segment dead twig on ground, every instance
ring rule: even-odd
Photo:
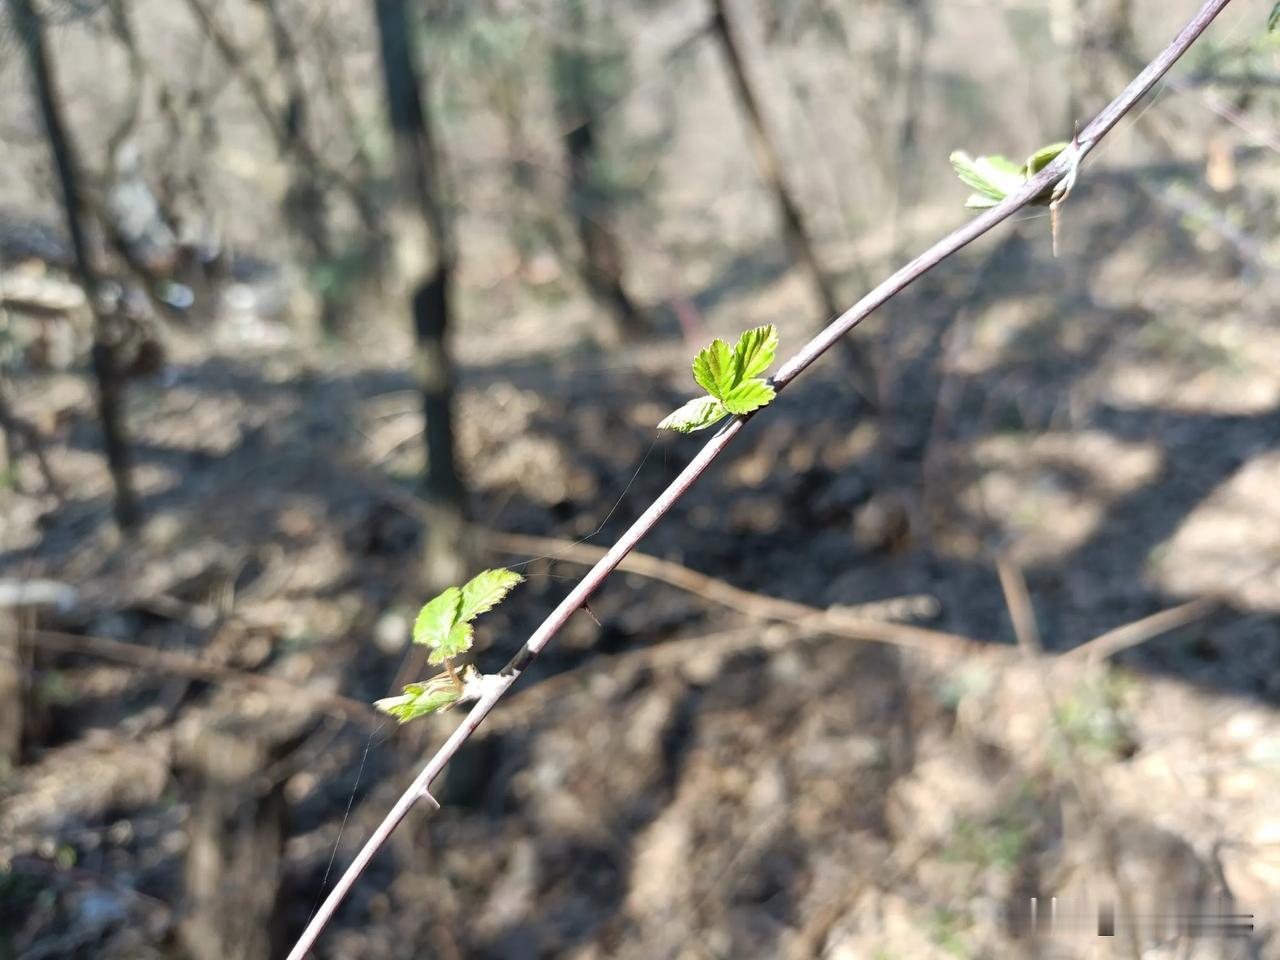
[[[375,729],[385,723],[385,718],[364,702],[338,694],[325,693],[269,675],[252,673],[174,652],[149,648],[108,638],[34,629],[21,629],[20,634],[21,641],[58,651],[83,654],[135,665],[148,670],[219,683],[235,683],[296,702],[301,698],[316,708],[367,729]]]
[[[607,674],[624,685],[635,673],[645,670],[681,671],[702,676],[715,673],[719,665],[732,656],[753,651],[778,652],[800,640],[813,639],[826,635],[876,642],[956,658],[991,651],[992,647],[961,637],[908,627],[902,636],[866,637],[862,630],[873,632],[880,627],[894,629],[901,625],[859,621],[857,626],[839,622],[839,611],[814,609],[811,616],[762,628],[746,625],[702,635],[678,637],[648,646],[598,658],[539,682],[519,697],[511,714],[505,714],[497,729],[501,730],[523,723],[523,718],[566,694],[569,688],[585,683],[583,674]]]
[[[890,625],[886,621],[933,616],[938,612],[938,601],[929,595],[909,595],[826,610],[816,607],[743,589],[675,562],[633,550],[619,565],[618,570],[661,582],[757,619],[799,623],[825,617],[832,633],[847,633],[868,624]],[[605,556],[607,549],[590,544],[550,537],[481,530],[477,533],[488,548],[497,552],[592,566]],[[916,641],[904,645],[919,646],[929,637],[936,639],[936,646],[960,651],[978,643],[969,638],[921,628],[917,628]],[[853,638],[892,642],[887,632],[872,628],[873,636],[860,635]]]
[[[1219,601],[1212,597],[1196,599],[1156,613],[1106,632],[1083,644],[1063,653],[1062,658],[1093,663],[1108,659],[1123,651],[1139,645],[1153,638],[1203,618],[1219,606]]]
[[[1048,715],[1048,724],[1065,758],[1068,775],[1085,815],[1085,830],[1095,834],[1095,847],[1102,859],[1124,913],[1129,918],[1137,917],[1136,904],[1120,869],[1118,837],[1102,803],[1098,802],[1086,776],[1087,768],[1078,756],[1070,737],[1062,727],[1061,712],[1047,669],[1040,635],[1026,581],[1020,568],[1009,560],[1001,558],[997,564],[997,571],[1020,651],[1039,684]],[[1141,960],[1142,951],[1132,924],[1126,924],[1126,947],[1133,960]]]
[[[889,621],[936,614],[938,608],[937,599],[927,595],[910,595],[846,607],[822,608],[748,591],[672,561],[633,550],[618,563],[619,570],[659,581],[754,618],[810,626],[821,620],[823,631],[849,638],[962,656],[982,648],[980,642],[957,634]],[[593,566],[608,554],[608,549],[576,541],[473,528],[471,534],[492,551]],[[362,471],[376,488],[399,508],[414,516],[423,516],[422,503],[414,493],[367,471]]]
[[[430,785],[534,659],[666,513],[683,497],[754,415],[733,418],[715,434],[542,623],[414,779],[350,863],[289,952],[287,960],[303,960],[363,872],[418,801],[429,794]],[[989,210],[964,224],[893,274],[825,328],[781,367],[772,384],[780,391],[874,311],[928,271],[1004,221],[1055,184],[1080,162],[1081,156],[1105,136],[1193,44],[1231,0],[1208,0],[1165,48],[1147,65],[1107,107],[1079,134],[1079,149],[1065,151],[1034,177]]]
[[[736,654],[755,650],[776,651],[798,640],[813,637],[825,632],[817,622],[809,624],[776,625],[761,631],[743,626],[703,635],[685,636],[617,654],[596,658],[539,682],[530,687],[515,700],[510,711],[504,711],[501,722],[494,724],[495,732],[527,725],[527,718],[587,683],[589,675],[608,675],[624,687],[631,678],[642,671],[669,671],[685,669],[705,675],[704,664],[721,662]]]

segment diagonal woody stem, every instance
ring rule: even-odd
[[[286,960],[303,959],[364,870],[419,799],[430,798],[429,786],[525,669],[628,554],[689,489],[747,423],[751,415],[736,418],[715,434],[660,496],[643,513],[541,624],[406,790],[356,856],[299,938]],[[1156,83],[1208,27],[1231,0],[1208,0],[1166,48],[1079,134],[1077,148],[1067,150],[1013,194],[994,207],[960,227],[893,274],[825,328],[782,366],[772,382],[781,391],[858,323],[929,270],[1016,213],[1064,176]]]

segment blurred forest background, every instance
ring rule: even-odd
[[[494,670],[699,447],[653,426],[694,391],[687,362],[711,338],[774,322],[786,357],[877,281],[970,215],[947,159],[953,149],[1022,157],[1090,119],[1193,14],[1191,0],[0,0],[0,958],[282,957],[320,898],[456,716],[394,728],[366,705],[427,672],[407,643],[418,605],[484,566],[516,565],[530,580],[480,625],[478,662]],[[1087,159],[1051,251],[1048,212],[1034,207],[919,280],[780,396],[643,544],[644,552],[577,615],[445,774],[438,815],[412,817],[321,938],[317,957],[905,958],[1050,956],[1026,931],[1027,897],[1056,895],[1146,911],[1220,909],[1225,896],[1259,917],[1251,939],[1118,938],[1117,957],[1277,957],[1280,883],[1280,247],[1280,46],[1263,3],[1234,3],[1170,76]],[[1088,933],[1055,941],[1052,956],[1095,956]]]

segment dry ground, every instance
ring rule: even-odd
[[[446,774],[437,817],[412,825],[366,876],[322,943],[319,956],[927,958],[1099,955],[1087,934],[1034,945],[1018,922],[1034,894],[1152,910],[1218,910],[1225,894],[1259,918],[1254,937],[1226,944],[1142,935],[1141,957],[1277,957],[1280,885],[1280,335],[1276,327],[1273,155],[1237,143],[1238,186],[1212,198],[1263,251],[1254,258],[1221,223],[1188,217],[1168,185],[1201,179],[1203,149],[1155,166],[1124,138],[1092,167],[1066,212],[1061,256],[1051,258],[1046,220],[1018,223],[933,272],[863,332],[884,372],[882,414],[869,416],[827,359],[778,399],[643,546],[747,589],[827,608],[924,593],[938,602],[929,626],[977,639],[985,650],[962,659],[789,630],[632,575],[618,575],[566,630]],[[295,933],[316,903],[333,852],[341,867],[402,786],[425,748],[344,719],[329,693],[367,702],[388,692],[419,595],[413,575],[418,526],[403,497],[420,465],[405,336],[389,317],[364,319],[348,348],[256,347],[227,334],[176,332],[163,378],[135,385],[128,408],[146,524],[133,544],[114,535],[85,372],[25,375],[16,382],[16,408],[43,429],[68,502],[55,503],[26,459],[0,494],[0,577],[59,579],[79,594],[70,610],[33,613],[23,624],[204,658],[226,669],[217,682],[30,647],[26,751],[0,787],[0,956],[168,957],[191,898],[182,874],[200,842],[192,757],[206,732],[291,746],[252,774],[256,792],[284,803],[281,923]],[[787,268],[746,154],[720,149],[732,114],[710,49],[632,106],[638,124],[680,102],[651,211],[628,222],[639,291],[665,328],[655,342],[608,354],[592,347],[594,315],[566,277],[561,300],[517,284],[490,216],[466,216],[459,437],[477,520],[487,528],[610,543],[689,458],[697,441],[657,436],[652,425],[688,393],[687,354],[667,307],[687,298],[704,338],[774,321],[789,354],[816,324],[802,279]],[[815,188],[855,176],[796,164],[830,263],[879,269],[896,247],[931,239],[964,217],[940,156],[961,141],[950,96],[1001,89],[1019,52],[1013,32],[992,46],[991,71],[963,89],[965,14],[941,14],[928,85],[920,195],[892,230],[873,200],[863,224],[843,223]],[[1101,665],[1021,657],[994,565],[1000,556],[1023,568],[1045,648],[1057,653],[1168,606],[1213,595],[1214,611]],[[526,563],[529,580],[481,629],[481,664],[503,663],[581,571],[565,561],[495,554],[484,562]],[[773,61],[780,75],[834,89],[802,51]],[[986,114],[987,137],[1036,113],[1033,103]],[[802,132],[831,105],[811,102],[778,118]],[[1221,125],[1193,104],[1176,110],[1199,135]],[[278,678],[271,691],[239,682],[243,672]],[[677,10],[647,43],[681,34]],[[454,720],[424,723],[433,744]]]

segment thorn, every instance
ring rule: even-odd
[[[600,620],[596,616],[588,603],[584,601],[582,605],[582,608],[598,627],[602,628],[603,626]]]
[[[437,811],[441,809],[441,805],[437,799],[430,793],[429,788],[424,788],[421,794],[421,798],[428,802],[431,807]]]

